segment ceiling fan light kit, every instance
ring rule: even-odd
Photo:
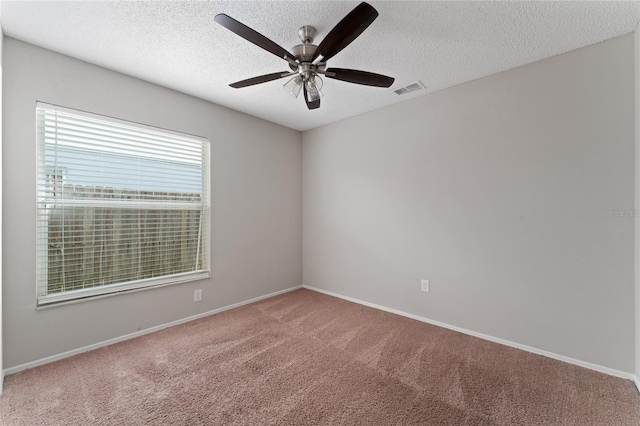
[[[304,83],[303,76],[298,74],[286,82],[282,87],[289,92],[292,97],[297,98]]]
[[[320,75],[351,83],[377,87],[389,87],[394,83],[394,78],[364,71],[339,68],[326,68],[326,62],[338,53],[359,36],[378,16],[377,11],[367,3],[362,2],[338,23],[318,45],[312,44],[317,33],[315,28],[307,25],[300,28],[298,34],[302,43],[296,46],[289,52],[274,42],[254,30],[234,19],[224,14],[219,14],[215,16],[214,20],[221,25],[250,42],[287,61],[291,70],[273,73],[247,79],[230,84],[234,88],[241,88],[263,83],[287,77],[292,77],[282,87],[296,99],[303,90],[306,104],[310,110],[319,108],[322,95],[323,80]]]

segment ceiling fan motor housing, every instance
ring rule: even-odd
[[[316,29],[312,26],[305,25],[299,29],[298,34],[302,42],[303,43],[293,47],[291,53],[297,58],[300,63],[311,62],[314,54],[318,46],[313,44],[314,37],[317,33]],[[290,68],[294,71],[298,71],[294,64],[290,63]]]
[[[301,62],[311,62],[313,55],[316,50],[318,46],[310,43],[304,43],[294,46],[292,49],[292,54]]]

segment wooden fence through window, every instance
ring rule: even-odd
[[[49,294],[193,271],[202,268],[202,258],[200,224],[201,211],[197,209],[182,209],[134,208],[115,206],[100,206],[64,205],[63,201],[58,207],[51,207],[48,212],[47,224],[48,248],[47,271],[47,293]],[[145,192],[65,184],[57,198],[61,200],[89,201],[128,200],[165,201],[183,203],[200,203],[200,194],[192,194],[161,192]]]

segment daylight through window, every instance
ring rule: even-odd
[[[210,277],[209,256],[210,237],[209,226],[209,142],[205,139],[42,103],[36,106],[37,128],[37,290],[38,306],[147,287],[188,281]]]

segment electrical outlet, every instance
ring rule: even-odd
[[[425,279],[421,280],[421,291],[425,292],[429,292],[430,290],[430,284],[429,280],[423,280]]]
[[[194,290],[194,302],[198,302],[202,301],[202,289],[196,289],[198,290]]]

